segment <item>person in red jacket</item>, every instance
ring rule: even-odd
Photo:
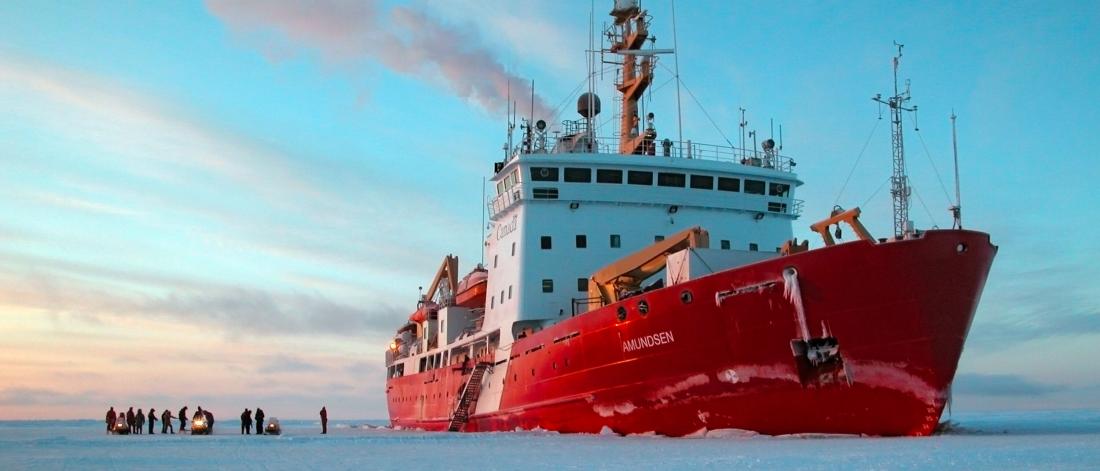
[[[322,429],[322,434],[327,434],[327,427],[328,417],[326,408],[323,406],[319,413],[321,421]]]
[[[110,433],[114,427],[117,415],[112,405],[106,415],[105,419],[106,421],[107,432]]]

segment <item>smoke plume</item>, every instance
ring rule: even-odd
[[[285,54],[299,48],[315,51],[332,64],[354,65],[364,61],[375,61],[396,72],[441,85],[457,96],[473,101],[491,114],[502,114],[506,110],[509,85],[520,116],[526,116],[530,111],[531,82],[507,72],[491,52],[482,45],[476,33],[442,23],[421,11],[404,6],[387,7],[374,0],[206,0],[207,9],[238,33],[259,35],[271,46],[267,53]],[[542,99],[536,97],[534,107],[536,117],[549,118],[553,115]]]

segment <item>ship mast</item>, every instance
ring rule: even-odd
[[[895,42],[899,53],[893,59],[894,87],[894,95],[884,100],[880,94],[876,95],[873,100],[889,107],[891,111],[892,132],[893,168],[891,180],[891,191],[893,202],[894,233],[896,238],[900,239],[912,232],[912,223],[909,218],[909,208],[911,192],[906,170],[904,156],[904,143],[902,121],[902,111],[916,112],[917,108],[914,104],[910,109],[904,106],[910,99],[909,81],[905,81],[905,91],[899,91],[898,80],[898,71],[903,45]]]
[[[651,52],[640,50],[649,36],[647,12],[639,7],[636,1],[616,2],[611,14],[615,19],[611,29],[611,41],[610,52],[622,55],[621,80],[616,89],[622,94],[619,152],[623,154],[642,154],[645,137],[640,128],[640,118],[638,114],[638,102],[652,81],[653,75],[654,58]]]

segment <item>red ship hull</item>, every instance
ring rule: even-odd
[[[464,431],[508,431],[520,428],[595,433],[606,427],[621,434],[646,433],[681,436],[707,429],[744,429],[766,434],[823,433],[882,435],[928,435],[934,431],[947,400],[966,337],[996,251],[987,233],[937,229],[914,239],[888,243],[852,242],[763,261],[638,295],[558,323],[515,342],[510,351],[503,380],[497,375],[487,389],[503,388],[498,410],[471,415]],[[388,405],[393,426],[445,431],[467,372],[460,368],[444,368],[388,380]],[[783,271],[790,266],[797,270],[806,322],[814,336],[831,336],[837,341],[842,362],[840,368],[810,368],[793,353],[792,341],[801,338],[796,308],[784,293]],[[642,315],[637,305],[648,302],[648,313]],[[618,318],[620,306],[626,309],[625,321]]]

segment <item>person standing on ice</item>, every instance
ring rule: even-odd
[[[107,432],[110,433],[114,426],[117,415],[112,405],[106,414],[105,421],[106,419]]]
[[[161,417],[162,429],[162,434],[169,433],[174,434],[172,423],[173,418],[170,413],[170,411],[166,408],[162,413]]]
[[[134,412],[131,406],[126,413],[126,422],[131,434],[135,434],[136,432],[135,426],[136,420]]]
[[[149,434],[155,434],[155,423],[157,419],[155,413],[155,409],[150,407],[148,414],[148,420]]]
[[[241,434],[251,434],[252,421],[251,412],[247,407],[241,415]]]
[[[182,433],[186,431],[185,429],[188,406],[184,406],[184,407],[180,409],[178,416],[180,423],[179,428]]]
[[[258,407],[256,410],[255,415],[256,426],[255,430],[257,435],[263,435],[264,431],[264,419],[265,415],[262,409]]]
[[[135,415],[135,428],[138,434],[142,434],[144,428],[145,416],[141,409],[139,408]]]
[[[322,434],[327,434],[327,428],[328,416],[326,408],[323,406],[319,413],[322,427]]]
[[[210,431],[210,435],[214,433],[213,427],[215,422],[213,414],[207,410],[203,410],[202,412],[207,422],[207,425]]]

